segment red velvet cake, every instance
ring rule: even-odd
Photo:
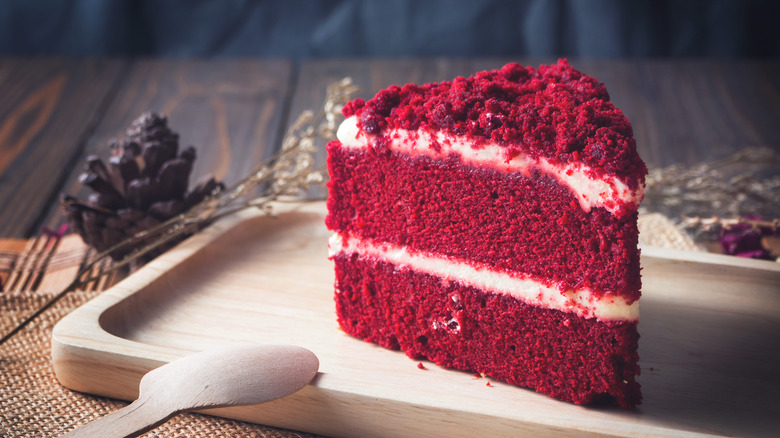
[[[329,245],[336,272],[335,299],[339,323],[346,333],[448,367],[477,372],[581,405],[610,398],[626,408],[641,402],[637,353],[640,286],[637,208],[643,196],[646,167],[638,155],[630,122],[611,102],[604,85],[561,62],[556,65],[527,68],[516,64],[447,82],[389,87],[367,102],[359,99],[347,104],[337,139],[328,145],[329,192],[327,225],[334,233]]]

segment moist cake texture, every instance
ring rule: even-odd
[[[637,348],[640,288],[637,207],[643,196],[646,167],[637,154],[631,126],[623,114],[610,101],[604,85],[561,61],[557,65],[528,68],[517,64],[438,84],[391,86],[366,103],[359,99],[347,104],[337,140],[328,144],[329,191],[327,225],[334,233],[329,246],[336,271],[335,300],[340,326],[349,334],[445,366],[480,373],[579,404],[611,398],[626,408],[641,402]]]

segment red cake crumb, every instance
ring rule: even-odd
[[[576,71],[564,58],[555,65],[541,66],[537,69],[509,63],[500,70],[481,72],[467,78],[459,77],[451,81],[421,85],[391,86],[367,102],[356,100],[344,107],[344,116],[357,115],[359,127],[369,134],[378,134],[391,128],[442,130],[454,135],[471,137],[477,145],[489,141],[505,146],[507,160],[522,152],[533,157],[543,156],[554,163],[583,162],[595,170],[595,177],[603,174],[621,177],[634,190],[648,171],[637,153],[632,127],[621,111],[613,105],[604,85],[593,78]]]
[[[342,148],[337,141],[327,145],[330,176],[327,227],[337,232],[401,246],[408,245],[416,249],[463,260],[478,262],[509,272],[523,272],[540,282],[562,289],[590,288],[597,297],[605,294],[622,295],[631,302],[640,298],[640,288],[637,216],[636,211],[617,219],[601,207],[585,213],[568,190],[546,177],[538,174],[527,176],[465,166],[455,159],[442,161],[423,156],[412,158],[385,149],[357,150]]]
[[[425,370],[427,369],[422,362],[419,362],[417,366],[418,369]]]
[[[602,322],[596,319],[573,318],[565,312],[528,305],[514,298],[485,292],[454,282],[444,282],[437,277],[354,255],[338,255],[334,258],[338,290],[335,297],[339,323],[347,333],[392,349],[400,349],[413,359],[424,358],[442,366],[469,371],[479,371],[490,377],[533,389],[560,399],[585,404],[611,397],[624,407],[633,407],[641,401],[641,395],[635,377],[639,372],[636,349],[639,336],[636,322]],[[455,318],[458,322],[458,329],[434,324],[434,318]],[[463,298],[456,307],[449,297],[456,292]],[[568,318],[571,322],[569,327],[563,326],[562,321]]]

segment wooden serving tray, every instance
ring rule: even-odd
[[[219,221],[64,318],[54,329],[52,350],[55,373],[62,384],[74,390],[128,400],[136,399],[140,376],[154,368],[189,353],[234,343],[291,343],[311,349],[320,359],[320,373],[309,386],[289,397],[261,405],[206,411],[215,415],[332,436],[492,436],[601,434],[623,436],[774,435],[780,425],[780,264],[743,260],[734,257],[647,248],[643,250],[643,297],[641,302],[640,357],[644,403],[632,411],[609,406],[585,407],[561,402],[529,390],[423,362],[424,370],[401,352],[387,350],[348,336],[338,328],[334,311],[332,263],[327,259],[327,231],[324,226],[325,203],[279,204],[277,218],[248,211]]]

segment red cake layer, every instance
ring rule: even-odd
[[[622,295],[630,302],[640,298],[640,287],[637,218],[636,212],[617,218],[601,207],[584,212],[572,193],[552,179],[536,173],[528,176],[462,165],[456,156],[444,161],[434,160],[426,156],[411,157],[391,151],[381,145],[364,149],[341,148],[338,141],[328,144],[328,167],[330,173],[327,226],[337,232],[438,254],[465,261],[476,261],[510,272],[529,274],[538,281],[564,289],[590,288],[595,296],[606,294]]]
[[[535,158],[541,156],[553,163],[582,163],[594,169],[594,176],[607,175],[617,176],[633,189],[645,179],[646,167],[638,155],[631,125],[620,110],[613,105],[603,84],[569,66],[563,59],[557,65],[541,66],[537,70],[514,63],[497,70],[482,72],[467,78],[460,77],[450,81],[420,85],[391,86],[367,102],[358,99],[344,107],[344,116],[357,115],[359,127],[369,134],[379,135],[387,129],[400,128],[412,130],[425,129],[472,137],[476,146],[489,140],[505,147],[507,159],[523,153]]]
[[[373,259],[343,254],[335,256],[337,293],[335,297],[339,323],[347,333],[389,348],[400,349],[413,359],[426,358],[440,365],[480,373],[581,405],[611,397],[624,408],[640,404],[641,396],[635,377],[639,372],[637,350],[638,335],[636,323],[622,322],[602,322],[595,319],[583,319],[568,313],[531,306],[511,297],[490,293]]]

